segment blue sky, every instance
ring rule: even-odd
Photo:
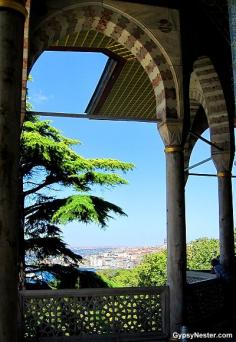
[[[66,136],[79,139],[82,143],[77,151],[85,157],[107,157],[132,162],[136,165],[135,169],[126,175],[129,184],[110,190],[96,189],[96,194],[122,207],[129,217],[116,217],[109,222],[109,227],[104,231],[93,225],[83,225],[79,223],[72,223],[63,228],[64,239],[70,246],[151,246],[163,244],[166,234],[165,162],[164,148],[155,123],[100,121],[82,119],[58,118],[50,118],[54,126],[60,129]],[[92,94],[106,62],[106,56],[100,53],[56,52],[46,52],[41,55],[31,71],[34,80],[28,84],[30,101],[33,105],[35,111],[83,113]],[[188,180],[186,188],[186,211],[187,237],[188,241],[204,236],[213,237],[218,237],[218,206],[217,177],[192,177]],[[191,157],[191,165],[210,156],[210,147],[199,140]],[[192,172],[216,173],[212,161],[197,168]],[[208,138],[208,131],[203,135]]]

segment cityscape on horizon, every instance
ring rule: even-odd
[[[142,247],[115,247],[75,248],[71,248],[73,252],[77,254],[82,256],[82,262],[78,263],[78,267],[83,270],[94,271],[105,269],[130,269],[138,265],[146,255],[157,252],[161,250],[166,249],[166,245],[160,245],[162,246]],[[56,257],[52,257],[45,259],[44,263],[49,265],[54,264],[60,264],[65,266],[68,264],[68,260],[61,256]]]
[[[152,245],[148,244],[133,246],[127,244],[127,245],[89,245],[82,246],[84,245],[79,245],[73,246],[69,244],[69,248],[75,249],[79,250],[79,249],[83,250],[100,249],[107,249],[111,248],[112,249],[127,248],[131,249],[140,248],[157,248],[163,245],[166,245],[167,243],[165,239],[163,243],[164,244],[154,244]]]

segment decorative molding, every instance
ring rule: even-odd
[[[183,151],[183,150],[182,146],[166,146],[164,151],[166,152],[164,153],[170,153],[179,152]]]
[[[231,177],[232,176],[231,172],[218,172],[217,175],[219,177]]]

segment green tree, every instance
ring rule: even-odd
[[[196,270],[207,270],[211,269],[211,260],[219,255],[219,241],[220,240],[203,237],[203,238],[198,239],[191,242],[187,245],[187,266],[189,269]]]
[[[160,252],[150,254],[145,256],[142,262],[136,268],[136,272],[138,275],[138,285],[141,286],[160,286],[166,284],[166,280],[167,276],[166,274],[167,266],[167,249],[159,251]]]
[[[108,286],[113,288],[120,287],[134,287],[139,286],[138,281],[138,275],[136,272],[136,268],[132,268],[134,269],[126,269],[110,270],[106,270],[98,271],[97,273],[101,278]]]
[[[49,121],[42,121],[31,116],[24,124],[21,139],[21,158],[20,163],[21,177],[23,181],[22,202],[24,209],[22,217],[22,223],[24,227],[25,239],[24,249],[27,253],[28,264],[24,266],[28,271],[45,269],[44,259],[50,257],[63,256],[65,261],[71,266],[75,266],[82,258],[69,249],[62,239],[61,226],[73,221],[85,224],[96,223],[102,228],[106,228],[108,220],[112,218],[112,214],[125,215],[124,211],[118,206],[92,194],[93,186],[112,187],[128,183],[119,173],[120,171],[124,173],[134,168],[133,164],[111,159],[97,159],[85,158],[78,154],[75,149],[80,144],[78,140],[71,139],[63,136],[61,132],[52,126]],[[61,272],[60,266],[54,265],[49,269],[56,274]]]

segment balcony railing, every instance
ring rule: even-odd
[[[24,325],[24,341],[99,341],[104,341],[108,340],[113,341],[152,340],[156,341],[167,337],[169,332],[168,320],[169,314],[169,310],[168,287],[153,287],[151,288],[82,289],[76,290],[46,290],[30,291],[28,290],[20,292],[21,304]]]
[[[155,341],[167,338],[169,334],[169,302],[168,287],[151,287],[147,288],[110,288],[67,290],[48,290],[20,291],[21,311],[22,315],[20,324],[23,329],[23,341],[33,342],[34,341],[56,342],[79,341],[146,341],[150,340]],[[205,322],[220,314],[224,306],[224,290],[221,282],[220,282],[207,272],[187,272],[188,283],[186,301],[187,324],[191,325]]]

